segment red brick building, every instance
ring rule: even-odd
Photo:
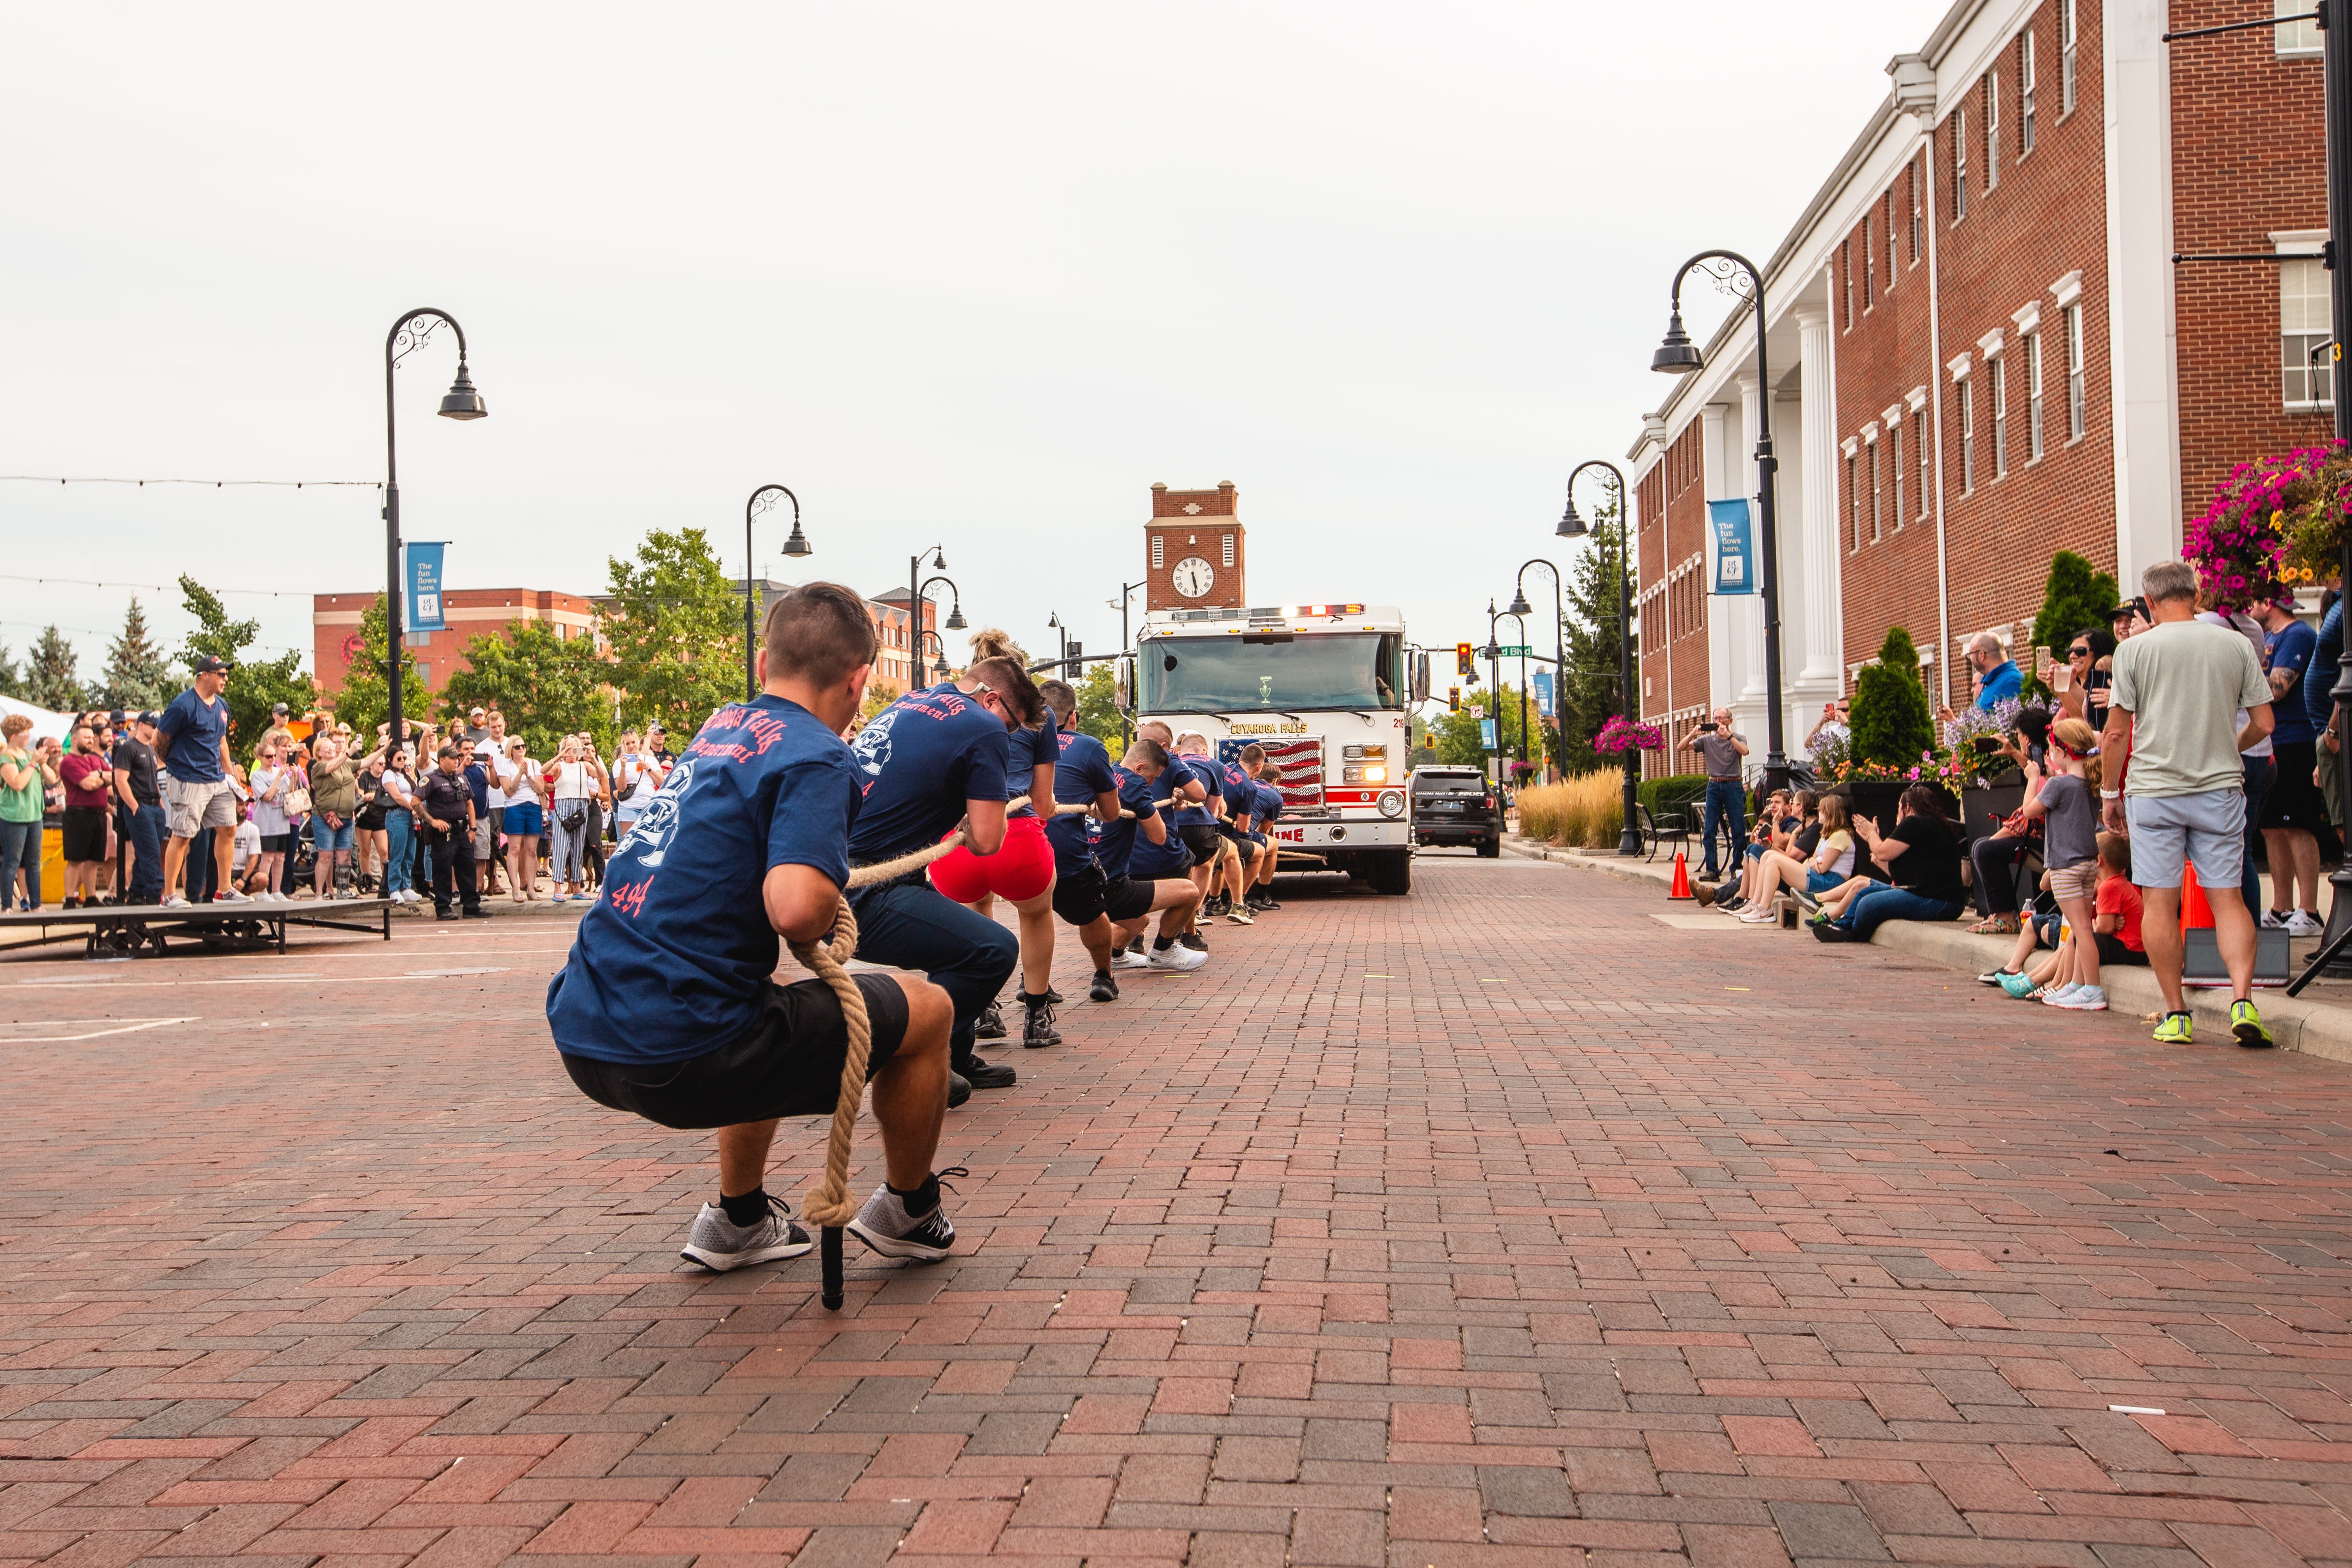
[[[2178,553],[2183,526],[2232,465],[2327,436],[2331,389],[2306,353],[2330,335],[2326,279],[2317,263],[2172,265],[2176,250],[2316,255],[2326,217],[2317,40],[2308,23],[2164,46],[2161,31],[2249,19],[2246,0],[2175,0],[2166,7],[2086,0],[1960,0],[1920,47],[1891,63],[1892,91],[1764,267],[1778,479],[1785,750],[1798,755],[1823,701],[1843,690],[1896,624],[1913,633],[1931,693],[1958,705],[1971,697],[1961,646],[1990,629],[2022,660],[2053,553],[2070,549],[2129,584],[2146,565]],[[1634,444],[1645,714],[1678,721],[1711,703],[1732,706],[1761,760],[1766,737],[1759,607],[1751,595],[1689,605],[1685,574],[1706,581],[1705,500],[1752,494],[1759,405],[1753,315],[1735,310],[1706,347],[1706,368],[1677,384]],[[1706,682],[1675,649],[1705,629]]]
[[[404,634],[403,641],[429,692],[437,697],[454,673],[466,665],[461,651],[473,636],[502,633],[510,620],[550,621],[560,637],[596,637],[597,605],[592,598],[555,591],[510,588],[444,591],[442,600],[446,630]],[[321,694],[331,695],[341,689],[346,671],[360,650],[361,616],[383,595],[381,589],[362,592],[314,595],[313,668]]]
[[[1223,481],[1213,490],[1171,490],[1163,482],[1151,485],[1152,510],[1146,529],[1146,611],[1245,607],[1246,539],[1237,513],[1237,489],[1232,481]]]

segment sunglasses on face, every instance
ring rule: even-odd
[[[2087,647],[2072,647],[2067,651],[2068,658],[2085,658],[2090,656],[2092,650]]]

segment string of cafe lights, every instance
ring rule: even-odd
[[[136,487],[178,485],[219,489],[229,488],[289,488],[293,489],[356,488],[382,489],[383,481],[355,480],[210,479],[165,478],[145,479],[102,477],[76,477],[0,475],[0,482],[26,482],[45,484],[107,484]]]

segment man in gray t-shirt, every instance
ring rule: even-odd
[[[1707,720],[1701,721],[1683,741],[1683,749],[1698,751],[1703,757],[1706,777],[1704,816],[1703,880],[1716,880],[1718,876],[1717,855],[1718,824],[1727,818],[1730,821],[1730,840],[1736,844],[1745,839],[1743,763],[1750,749],[1745,736],[1730,730],[1731,712],[1727,708],[1717,708]]]
[[[2273,730],[2272,689],[2248,641],[2234,630],[2198,621],[2195,572],[2178,561],[2149,566],[2142,578],[2154,625],[2115,649],[2110,711],[2101,744],[2105,825],[2131,837],[2133,879],[2143,895],[2142,930],[2151,969],[2165,994],[2168,1014],[2154,1037],[2161,1043],[2189,1043],[2189,1018],[2181,994],[2182,941],[2179,916],[2184,862],[2192,863],[2213,915],[2215,938],[2233,986],[2232,1029],[2242,1046],[2266,1047],[2273,1044],[2250,998],[2257,934],[2240,887],[2246,804],[2241,754]]]

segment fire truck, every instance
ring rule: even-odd
[[[1276,607],[1156,611],[1148,616],[1134,653],[1120,668],[1120,700],[1139,719],[1165,721],[1176,734],[1202,732],[1219,760],[1233,760],[1251,742],[1263,747],[1276,767],[1285,810],[1267,830],[1287,869],[1342,871],[1389,895],[1410,892],[1412,841],[1408,784],[1409,707],[1428,695],[1427,656],[1408,648],[1402,615],[1396,607],[1333,603]]]

